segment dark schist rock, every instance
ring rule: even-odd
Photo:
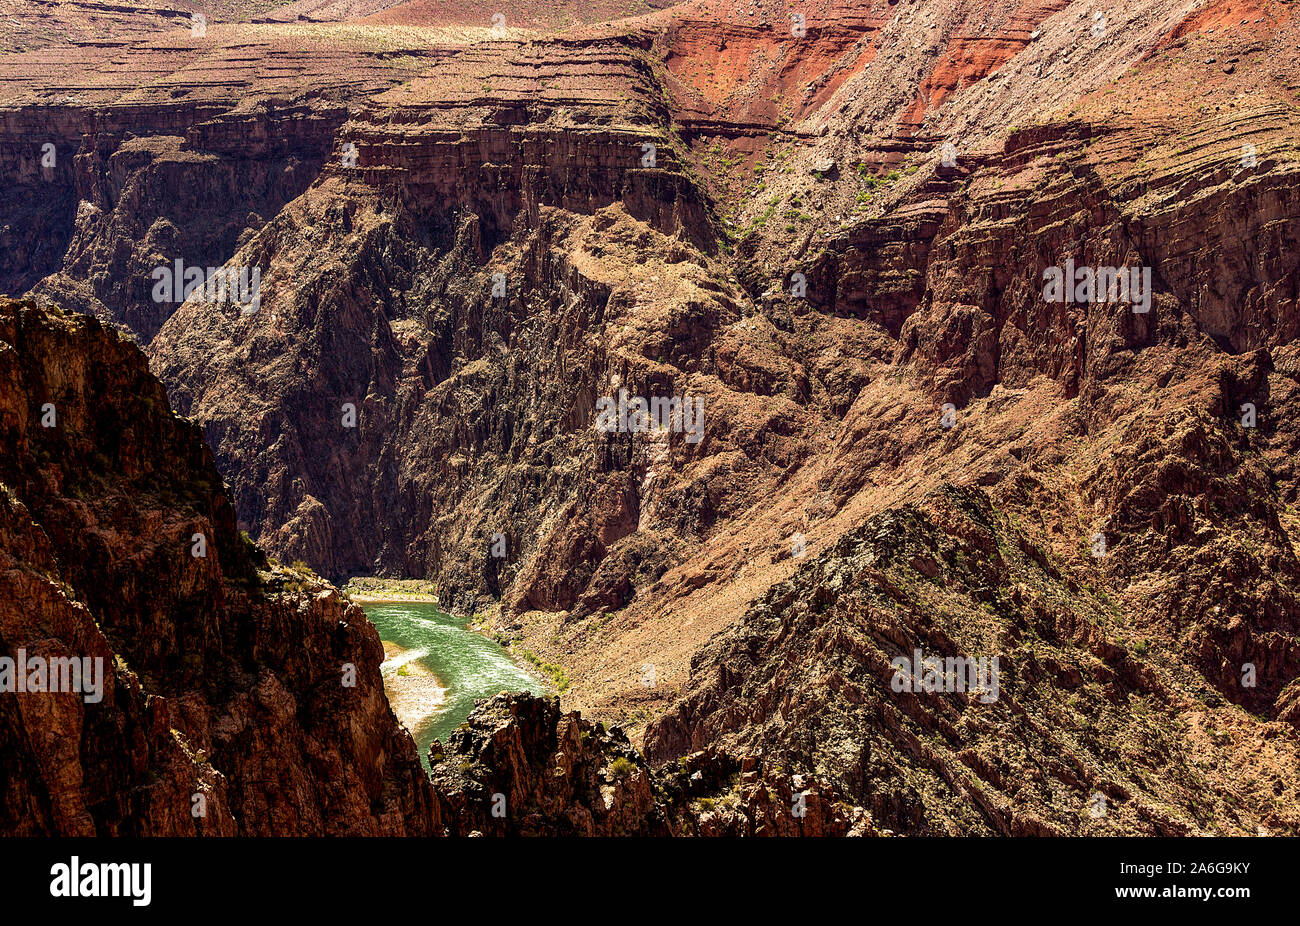
[[[522,695],[501,695],[480,705],[465,724],[450,735],[445,747],[435,742],[430,753],[432,779],[440,797],[448,802],[455,816],[454,835],[668,835],[670,830],[647,764],[619,729],[588,723],[576,713],[562,714],[557,699]]]
[[[561,713],[558,700],[525,694],[504,694],[480,703],[467,722],[430,751],[432,778],[450,835],[510,835],[630,836],[863,835],[872,830],[865,810],[847,805],[824,778],[788,774],[750,758],[738,759],[714,750],[700,751],[659,769],[652,769],[619,727],[587,722],[578,712]]]
[[[24,303],[0,300],[0,616],[0,652],[101,658],[105,677],[102,701],[89,703],[76,693],[0,693],[0,833],[35,835],[204,835],[425,834],[436,829],[435,805],[410,735],[395,721],[378,674],[383,648],[361,609],[312,575],[265,569],[262,557],[235,529],[234,512],[198,427],[173,415],[139,348],[98,321]],[[193,556],[195,534],[202,535],[206,556]]]
[[[281,571],[271,610],[247,587],[228,506],[269,553],[325,573],[437,577],[442,606],[479,614],[501,604],[501,628],[568,673],[567,707],[645,729],[646,767],[613,731],[525,700],[483,707],[443,757],[427,828],[439,832],[1295,833],[1300,616],[1295,507],[1300,497],[1300,255],[1293,55],[1269,53],[1228,75],[1203,60],[1235,61],[1266,46],[1211,4],[1191,18],[1174,6],[1109,28],[1106,55],[1059,64],[1065,36],[1046,21],[1086,13],[1081,0],[995,11],[991,5],[936,3],[925,19],[899,20],[889,5],[833,4],[825,27],[791,43],[734,9],[688,0],[672,13],[534,41],[443,45],[411,55],[350,45],[246,65],[279,40],[272,25],[239,42],[185,50],[137,42],[2,57],[0,171],[15,193],[0,205],[0,285],[132,327],[176,409],[202,426],[230,492],[103,507],[97,458],[60,447],[25,471],[8,523],[14,549],[69,586],[159,713],[150,725],[181,731],[224,776],[211,782],[241,820],[293,818],[279,797],[249,795],[227,768],[255,763],[256,712],[289,716],[269,669],[315,717],[338,718],[322,657],[293,653],[294,587],[329,589]],[[993,704],[892,693],[888,659],[916,645],[1005,656],[1003,698]],[[262,269],[262,310],[152,303],[148,270],[174,257]],[[595,403],[625,387],[631,395],[698,395],[707,401],[704,435],[596,433]],[[1064,263],[1150,271],[1149,305],[1045,298],[1043,273]],[[211,525],[222,580],[192,576],[169,553],[199,522]],[[374,649],[367,633],[325,596],[305,620],[341,648]],[[139,454],[111,403],[93,447],[115,466]],[[184,792],[196,759],[158,747],[139,768]],[[1274,51],[1300,41],[1300,13],[1281,4],[1266,28]],[[354,766],[372,795],[406,761]],[[179,705],[225,710],[209,741]],[[160,624],[154,583],[184,599]],[[155,819],[99,801],[98,819]],[[67,645],[101,646],[68,615]],[[32,141],[49,138],[60,158],[47,172]],[[114,792],[145,800],[138,768]],[[643,663],[661,669],[655,688],[639,683]],[[167,557],[139,540],[166,531]],[[1111,801],[1102,818],[1086,811],[1097,793]]]
[[[1206,650],[1198,642],[1212,628],[1193,627],[1193,646],[1182,652],[1120,642],[1109,595],[1085,586],[1033,542],[976,487],[948,486],[912,505],[880,513],[770,590],[735,626],[714,638],[692,661],[690,682],[676,706],[646,728],[645,753],[657,768],[715,751],[779,765],[788,773],[817,771],[840,802],[865,809],[875,829],[907,835],[1190,834],[1213,829],[1242,833],[1295,831],[1293,811],[1261,796],[1295,793],[1292,776],[1300,750],[1295,724],[1296,684],[1278,695],[1275,723],[1224,702],[1206,683],[1215,676],[1195,666]],[[997,659],[996,684],[925,691],[897,687],[899,656],[913,664],[917,651],[926,656]],[[1208,818],[1200,810],[1208,793],[1240,789],[1255,795],[1246,810]],[[1110,799],[1105,815],[1086,812],[1099,792]],[[1270,640],[1276,632],[1261,621],[1253,631]],[[1240,646],[1253,646],[1243,627]]]
[[[102,701],[87,704],[76,692],[0,694],[0,832],[13,835],[613,835],[845,833],[850,826],[824,784],[774,776],[771,788],[756,778],[756,763],[704,752],[654,772],[622,731],[560,710],[558,699],[506,694],[482,703],[467,722],[431,752],[433,788],[418,764],[412,739],[391,714],[377,667],[384,656],[377,633],[359,608],[309,571],[272,565],[235,527],[233,510],[198,428],[174,415],[136,345],[94,319],[24,302],[0,301],[0,441],[8,450],[0,463],[0,648],[7,655],[99,657],[106,672]],[[205,557],[192,555],[196,534],[206,543]]]

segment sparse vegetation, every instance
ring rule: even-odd
[[[550,681],[558,693],[564,693],[571,686],[566,672],[562,666],[554,663],[546,662],[530,650],[519,648],[518,653],[524,660],[537,669]]]

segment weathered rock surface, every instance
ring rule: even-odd
[[[447,805],[442,819],[456,821],[448,835],[677,836],[822,836],[865,835],[871,832],[869,815],[835,800],[827,781],[766,769],[752,759],[742,763],[725,755],[703,750],[653,771],[620,728],[584,721],[578,712],[562,713],[557,700],[525,695],[502,695],[482,703],[444,746],[436,743],[430,753],[434,788]]]
[[[103,660],[103,700],[88,704],[77,692],[0,693],[0,831],[12,835],[204,835],[423,834],[437,823],[432,797],[409,734],[395,721],[381,686],[379,637],[358,607],[315,578],[258,570],[259,553],[235,530],[234,513],[199,429],[170,413],[165,395],[137,346],[91,319],[4,300],[0,305],[0,485],[0,649],[5,655],[86,656]],[[192,555],[198,534],[207,555]]]
[[[795,773],[825,782],[826,830],[921,832],[1232,832],[1295,828],[1290,769],[1300,651],[1296,568],[1300,257],[1294,3],[1147,0],[1099,13],[1081,0],[851,4],[693,1],[628,21],[543,35],[538,16],[509,15],[502,35],[457,5],[359,3],[366,23],[284,22],[347,15],[314,0],[252,24],[214,24],[204,40],[138,22],[116,43],[11,41],[22,52],[0,56],[0,173],[17,191],[3,207],[0,283],[131,327],[179,410],[201,422],[244,526],[274,554],[337,576],[356,571],[436,578],[447,607],[496,610],[497,630],[569,675],[566,705],[641,732],[656,762],[702,753],[704,792],[672,796],[674,773],[600,799],[609,761],[571,746],[571,721],[517,705],[481,719],[520,744],[500,754],[473,735],[462,744],[480,771],[451,788],[473,828],[494,826],[478,804],[500,758],[512,800],[572,831],[634,831],[638,807],[673,831],[785,832]],[[1005,706],[905,710],[879,691],[883,615],[851,610],[884,594],[860,531],[883,516],[950,589],[904,600],[906,640],[931,627],[1010,653],[1030,638],[1063,669],[1012,678],[1026,712],[1004,717]],[[198,301],[163,307],[146,300],[149,264],[174,259],[261,268],[264,299],[256,316]],[[597,434],[595,402],[619,391],[705,399],[703,440],[676,433]],[[1151,269],[1149,312],[1121,303],[1044,300],[1043,272],[1065,264]],[[967,520],[1022,551],[973,579],[938,553],[969,542]],[[1192,780],[1153,755],[1206,752],[1213,811],[1191,803]],[[844,613],[805,562],[823,555],[855,573]],[[1080,795],[1093,785],[1121,808],[1101,823],[1079,817]],[[576,761],[566,782],[541,782],[551,747]],[[1097,736],[1042,732],[1101,709]],[[807,707],[829,695],[846,727],[825,731]],[[1033,765],[1035,748],[1074,755],[1069,773]],[[803,700],[789,717],[771,707],[774,684]],[[1150,730],[1115,714],[1101,703],[1150,710]],[[822,648],[809,653],[776,627],[807,629]],[[43,138],[60,153],[48,173],[39,163]]]
[[[1056,563],[993,508],[982,489],[949,487],[911,506],[877,515],[769,592],[734,628],[716,638],[696,656],[685,698],[646,731],[647,755],[658,764],[704,749],[779,762],[789,774],[825,775],[839,798],[864,808],[877,829],[912,835],[1162,834],[1297,832],[1294,772],[1300,753],[1296,729],[1224,704],[1185,654],[1144,640],[1118,642],[1128,631],[1113,599]],[[976,680],[996,683],[975,689],[949,670],[953,690],[898,690],[895,658],[914,664],[918,650],[924,657],[997,659],[999,671]],[[1105,813],[1097,813],[1097,794],[1105,795]]]

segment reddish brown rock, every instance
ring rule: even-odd
[[[165,395],[137,347],[90,319],[10,301],[0,304],[0,437],[8,451],[0,464],[0,598],[0,650],[102,659],[104,698],[91,704],[73,692],[0,694],[0,763],[4,764],[0,830],[10,834],[105,835],[199,835],[420,834],[434,831],[438,817],[410,735],[398,725],[385,699],[378,669],[383,654],[376,632],[359,608],[313,577],[258,569],[259,554],[235,529],[233,511],[199,430],[170,413]],[[195,535],[202,535],[206,556],[193,556]]]
[[[1120,832],[1247,832],[1254,823],[1293,829],[1291,716],[1297,660],[1297,384],[1296,13],[1291,3],[1148,0],[1109,10],[1102,29],[1085,2],[732,4],[695,0],[633,20],[553,34],[487,31],[454,3],[440,31],[430,4],[361,4],[365,27],[304,22],[213,26],[208,41],[132,30],[117,46],[55,42],[1,58],[0,173],[18,190],[4,213],[3,283],[158,333],[147,350],[176,407],[201,421],[245,526],[274,553],[338,575],[359,570],[436,578],[446,607],[492,613],[536,656],[566,669],[566,705],[650,734],[655,758],[704,753],[721,776],[699,795],[712,832],[783,831],[791,754],[826,777],[824,830],[1076,832],[1079,793],[1093,786],[1123,807],[1111,821]],[[874,617],[836,609],[835,589],[804,574],[807,557],[857,561],[838,545],[880,516],[919,532],[902,588],[864,574],[845,578],[862,598],[885,593],[911,603],[905,640],[939,619],[923,584],[953,580],[951,604],[1012,647],[1030,636],[1048,650],[1023,676],[1040,699],[996,734],[938,710],[904,723],[840,677],[883,653]],[[173,314],[139,302],[139,271],[172,246],[265,271],[261,313],[188,303]],[[703,437],[595,433],[596,400],[619,389],[706,399]],[[1151,306],[1043,299],[1043,272],[1066,263],[1151,269]],[[805,708],[781,731],[770,685],[812,704],[830,697],[857,726],[830,748]],[[1108,768],[1113,745],[1085,733],[1054,740],[1038,727],[1098,711],[1139,775]],[[1213,810],[1191,810],[1186,780],[1150,752],[1209,756]],[[186,219],[165,205],[208,174],[223,201]],[[945,485],[988,501],[924,510],[934,532],[904,513]],[[974,588],[943,554],[951,541],[965,557],[1000,558]],[[862,760],[866,742],[905,765],[902,781]],[[45,177],[33,140],[76,151]],[[773,627],[806,628],[824,649],[807,653]],[[1078,758],[1044,770],[1022,757],[1034,748]],[[1154,719],[1140,728],[1106,713],[1145,707]],[[306,18],[332,19],[336,4],[295,5]],[[594,780],[584,772],[566,794],[581,803]],[[712,710],[716,698],[734,698],[735,725]],[[782,658],[804,667],[812,679],[782,676]]]

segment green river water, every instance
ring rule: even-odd
[[[427,765],[428,748],[434,740],[442,741],[469,716],[478,698],[490,697],[503,691],[545,692],[545,686],[537,678],[518,666],[505,650],[487,636],[467,630],[468,619],[455,617],[439,611],[433,604],[418,602],[363,603],[365,612],[377,628],[388,655],[381,668],[387,694],[400,720],[411,730],[420,752],[421,761]]]

